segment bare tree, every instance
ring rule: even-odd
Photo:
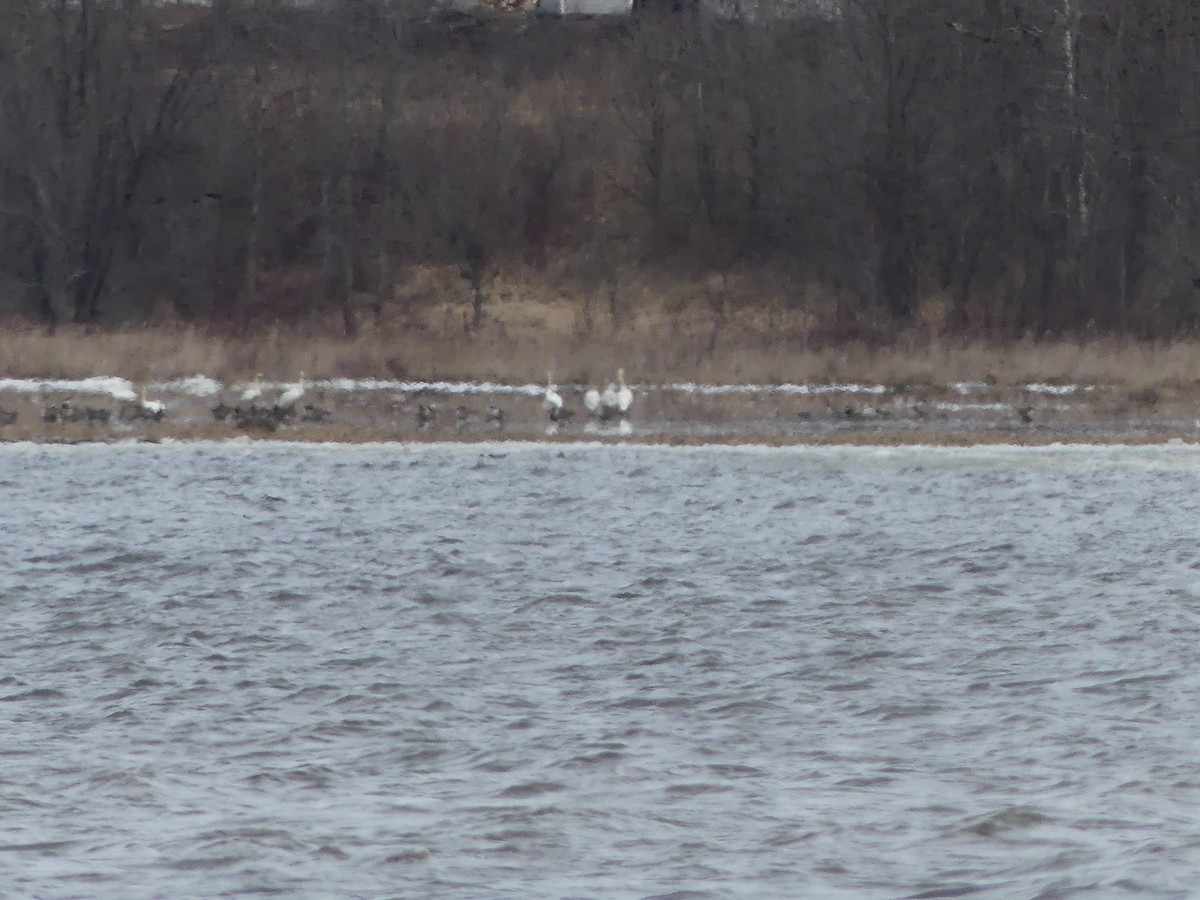
[[[26,269],[32,277],[42,315],[50,328],[63,319],[92,324],[101,318],[106,288],[118,259],[137,250],[128,240],[142,204],[155,202],[142,193],[155,168],[180,159],[189,125],[209,101],[215,82],[205,67],[215,46],[207,41],[203,50],[178,50],[165,59],[149,9],[135,3],[114,4],[93,0],[6,0],[7,51],[3,56],[1,77],[21,90],[5,92],[0,129],[0,169],[9,192],[9,215],[20,219],[28,239]]]

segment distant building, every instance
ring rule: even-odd
[[[723,18],[742,16],[751,19],[766,19],[804,17],[832,18],[837,16],[838,0],[433,0],[440,8],[465,13],[487,10],[517,13],[533,13],[557,16],[627,16],[643,6],[678,11],[699,6]]]
[[[563,16],[622,16],[631,14],[634,0],[441,0],[437,4],[440,8],[466,13],[482,10],[523,13],[534,12],[544,14]]]
[[[634,5],[633,0],[539,0],[538,7],[540,11],[551,14],[562,15],[603,16],[610,15],[622,16],[631,14]]]

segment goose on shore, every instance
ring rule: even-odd
[[[831,417],[842,418],[848,421],[871,421],[886,418],[885,414],[879,409],[868,404],[857,405],[853,404],[846,404],[837,408],[831,404],[829,408]]]
[[[487,411],[486,417],[487,421],[497,428],[503,427],[506,419],[506,414],[503,409],[495,405],[489,405]]]
[[[48,423],[71,423],[81,421],[84,417],[84,412],[75,408],[71,400],[67,399],[55,404],[45,407],[43,415],[43,420]]]
[[[476,414],[472,412],[464,405],[459,405],[456,409],[456,430],[461,432],[472,425],[477,418]]]
[[[428,404],[419,403],[417,413],[418,427],[424,429],[437,422],[438,412],[436,404],[432,402]]]
[[[328,417],[329,413],[326,409],[310,404],[305,404],[301,413],[301,421],[311,423],[319,423],[325,421]]]
[[[252,406],[246,409],[239,407],[233,411],[233,416],[236,427],[245,430],[257,430],[273,432],[279,427],[277,419],[270,410],[260,407]]]

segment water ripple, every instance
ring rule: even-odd
[[[303,447],[276,444],[109,447],[0,447],[6,565],[1,567],[0,806],[5,810],[5,886],[20,896],[158,897],[266,893],[351,896],[876,897],[1192,896],[1200,870],[1195,705],[1200,694],[1199,455],[1190,448],[1103,450],[702,450],[507,445],[483,456],[473,447]]]

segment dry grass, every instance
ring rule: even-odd
[[[466,290],[449,270],[415,269],[386,306],[382,321],[364,327],[357,338],[341,338],[333,321],[226,336],[181,326],[87,333],[66,327],[53,335],[14,324],[0,331],[0,377],[82,377],[99,374],[124,376],[138,382],[205,374],[226,382],[242,381],[261,371],[268,380],[289,380],[302,370],[310,378],[330,377],[487,380],[511,383],[537,382],[550,370],[561,383],[608,380],[618,365],[636,382],[691,381],[713,383],[875,383],[917,391],[962,381],[990,381],[1001,387],[1036,382],[1110,385],[1135,398],[1184,396],[1200,389],[1200,341],[1144,342],[1105,339],[984,343],[943,336],[924,326],[884,342],[832,341],[830,335],[837,302],[814,288],[789,298],[781,282],[725,276],[688,280],[623,273],[615,321],[605,292],[565,268],[542,276],[521,273],[493,282],[482,329],[465,328]]]
[[[136,382],[205,374],[226,382],[244,380],[261,371],[268,379],[286,380],[303,370],[310,378],[347,377],[488,380],[510,383],[538,382],[550,369],[561,382],[591,382],[608,379],[619,364],[639,382],[691,381],[709,383],[874,383],[892,386],[943,386],[962,381],[989,380],[1000,386],[1034,382],[1113,385],[1135,396],[1158,396],[1192,392],[1200,383],[1200,343],[1028,342],[1002,346],[913,337],[879,348],[858,341],[831,347],[809,347],[802,342],[742,328],[728,328],[715,339],[682,332],[665,338],[642,326],[579,335],[535,328],[491,327],[475,333],[373,331],[351,339],[278,328],[254,337],[218,338],[193,330],[138,330],[87,335],[64,330],[53,336],[13,329],[0,331],[0,377],[83,377],[100,374],[125,376]]]

